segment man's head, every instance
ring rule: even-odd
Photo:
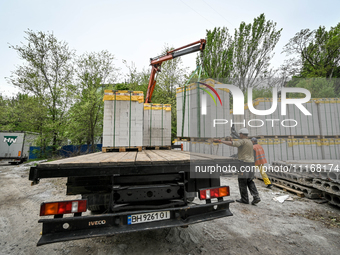
[[[249,132],[247,128],[241,128],[239,131],[240,138],[243,139],[248,137]]]
[[[251,140],[253,144],[257,144],[257,140],[254,136],[252,139],[251,137]]]

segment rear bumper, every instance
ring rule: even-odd
[[[229,204],[235,201],[231,200],[213,203],[198,205],[193,205],[175,208],[171,208],[156,210],[140,211],[117,213],[105,214],[89,216],[70,217],[66,218],[48,219],[42,219],[38,221],[43,224],[42,236],[36,246],[52,243],[67,241],[94,237],[107,236],[123,233],[135,232],[139,231],[166,228],[173,227],[186,226],[192,224],[229,216],[233,216],[229,209]],[[128,225],[127,220],[128,215],[153,212],[156,211],[170,211],[170,219],[158,221]],[[68,226],[67,230],[62,226]]]

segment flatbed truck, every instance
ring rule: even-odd
[[[38,184],[41,179],[67,177],[67,195],[81,195],[82,199],[69,201],[47,202],[42,203],[40,209],[40,216],[51,216],[38,220],[42,225],[42,235],[37,244],[38,246],[46,244],[93,237],[106,236],[138,231],[174,227],[186,227],[191,224],[212,220],[223,217],[232,216],[228,206],[234,201],[224,199],[231,194],[228,186],[220,186],[220,178],[202,177],[196,176],[190,171],[193,161],[200,164],[227,164],[237,167],[241,164],[237,159],[175,150],[145,150],[141,151],[114,152],[106,153],[101,152],[42,163],[30,168],[29,179],[33,185]],[[190,202],[197,196],[203,203],[195,204]],[[85,215],[87,210],[91,210],[91,214]]]

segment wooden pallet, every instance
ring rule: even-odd
[[[259,136],[255,136],[255,138],[259,139],[263,139],[270,138],[268,139],[272,138],[271,139],[289,138],[289,136],[279,135],[268,135],[266,136],[263,135]]]
[[[176,140],[179,141],[189,141],[192,139],[189,137],[177,137]]]
[[[324,136],[321,138],[339,138],[339,135],[335,135],[333,136]]]
[[[265,138],[272,139],[305,139],[321,139],[326,137],[319,135],[305,135],[307,136],[301,135],[268,135],[266,136],[263,135],[259,136],[254,136],[258,139],[267,139]],[[336,136],[332,136],[332,138],[336,138]]]
[[[320,135],[310,135],[306,136],[296,135],[292,135],[287,138],[291,139],[295,139],[293,138],[298,139],[302,139],[300,138],[309,139],[320,139],[324,137]]]
[[[102,152],[121,152],[132,151],[136,151],[141,152],[142,150],[142,146],[134,146],[130,147],[104,147],[102,148]]]
[[[143,146],[143,150],[171,150],[171,146]]]

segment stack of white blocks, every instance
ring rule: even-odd
[[[340,99],[338,98],[325,98],[321,99],[316,99],[318,104],[319,119],[320,127],[320,134],[324,136],[340,135]]]
[[[210,90],[207,86],[200,84],[198,89],[197,83],[194,83],[187,86],[186,91],[186,96],[184,97],[184,88],[182,87],[177,89],[176,95],[177,109],[177,137],[204,138],[225,137],[230,135],[230,124],[220,125],[214,125],[214,119],[225,119],[229,121],[231,119],[229,103],[229,91],[225,89],[215,89],[221,99],[222,105],[214,92]],[[219,83],[211,79],[208,79],[201,82],[213,87],[221,83]],[[206,99],[207,105],[206,109],[207,109],[206,115],[203,115],[201,109],[202,105],[203,95]],[[184,121],[183,118],[183,114],[184,100],[185,98],[185,104]],[[183,134],[182,131],[183,120],[184,123]],[[206,91],[210,92],[211,96],[206,92]]]
[[[103,147],[122,147],[143,146],[143,92],[133,92],[132,95],[127,91],[110,91],[106,90],[104,97],[104,111],[103,134]],[[130,102],[130,95],[132,100]]]
[[[268,164],[278,160],[288,161],[289,160],[312,160],[333,159],[331,160],[339,159],[340,149],[340,138],[314,139],[286,139],[288,138],[281,139],[266,138],[262,139],[258,139],[258,143],[263,147]],[[183,150],[187,151],[229,157],[237,153],[237,148],[228,146],[223,144],[200,142],[189,142],[185,141],[178,144],[183,143]]]
[[[234,125],[237,130],[244,127],[244,122],[249,131],[249,136],[265,136],[267,135],[272,136],[279,135],[283,136],[296,135],[310,135],[322,135],[319,126],[319,121],[318,106],[313,99],[305,104],[304,104],[306,108],[312,115],[308,116],[304,115],[295,105],[288,105],[286,111],[286,115],[281,115],[282,112],[281,107],[281,101],[278,100],[277,108],[275,112],[269,115],[254,115],[249,109],[247,103],[245,106],[245,111],[244,115],[233,115],[233,123],[238,123]],[[272,99],[265,98],[261,98],[253,101],[254,108],[258,110],[267,110],[271,108],[272,104]],[[293,127],[296,123],[290,119],[297,120],[297,125]],[[284,127],[286,126],[292,126],[290,127]]]
[[[249,131],[249,136],[273,136],[277,135],[282,136],[286,136],[290,135],[297,136],[315,136],[319,135],[324,136],[331,136],[340,135],[340,99],[326,99],[312,99],[303,105],[312,115],[305,116],[298,107],[291,104],[287,105],[286,115],[281,115],[281,101],[278,99],[277,109],[273,114],[262,116],[264,115],[256,115],[251,112],[250,111],[247,104],[245,104],[245,111],[244,115],[233,115],[233,123],[237,123],[235,125],[236,131],[244,126],[244,122]],[[272,104],[272,99],[265,98],[261,98],[253,101],[254,108],[260,110],[267,110],[271,108]],[[287,128],[282,125],[282,121],[286,120],[283,125],[288,126],[295,126],[295,121],[288,121],[289,118],[297,121],[297,126]],[[259,126],[263,123],[265,124],[260,127],[252,127],[248,125],[248,120],[254,120],[256,119],[262,121],[252,121],[249,123],[253,126]]]
[[[171,146],[171,105],[167,104],[144,104],[144,117],[143,146]]]

